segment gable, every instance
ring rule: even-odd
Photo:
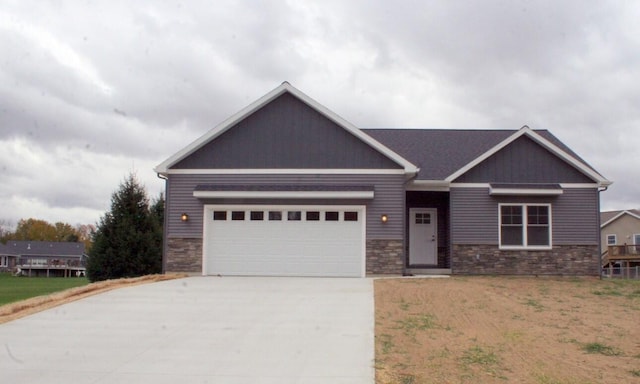
[[[401,166],[291,94],[285,92],[270,102],[241,120],[221,134],[172,166],[171,169],[341,169],[403,169]]]
[[[565,161],[527,136],[522,135],[463,174],[457,177],[453,182],[464,183],[576,183],[593,183],[593,180]]]

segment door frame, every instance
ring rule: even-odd
[[[438,229],[438,208],[422,207],[409,207],[408,222],[409,225],[407,234],[408,236],[408,250],[407,265],[408,267],[423,266],[438,266],[438,246],[439,242]],[[417,211],[420,212],[427,212],[431,213],[434,226],[435,245],[434,250],[434,264],[412,264],[411,259],[411,245],[413,241],[411,237],[411,227],[415,224],[413,219],[412,221],[413,213]]]

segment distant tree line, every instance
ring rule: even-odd
[[[22,219],[19,221],[15,231],[11,231],[4,226],[0,231],[0,241],[4,244],[11,240],[24,241],[40,241],[63,242],[83,242],[87,251],[91,248],[92,241],[92,237],[96,229],[95,225],[78,224],[75,227],[67,223],[62,222],[50,223],[44,220],[31,218],[27,219]]]

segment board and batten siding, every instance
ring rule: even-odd
[[[456,179],[455,183],[593,183],[593,181],[575,168],[528,137],[523,136],[513,142],[488,158]]]
[[[599,232],[597,215],[599,194],[596,188],[568,188],[563,190],[563,194],[558,196],[537,197],[515,196],[490,196],[488,188],[451,188],[450,194],[451,210],[451,244],[498,244],[498,207],[500,203],[551,203],[552,217],[552,245],[593,245],[598,244]]]
[[[367,239],[403,239],[404,205],[404,175],[321,175],[315,174],[311,175],[199,175],[173,174],[168,176],[166,193],[170,198],[167,203],[167,238],[203,238],[203,217],[204,205],[213,204],[241,205],[366,205],[366,219]],[[374,200],[336,199],[198,199],[193,196],[193,192],[198,184],[225,185],[257,185],[272,184],[293,185],[297,184],[330,186],[335,185],[370,185],[374,187]],[[181,222],[181,213],[186,213],[190,216],[187,222]],[[388,215],[389,219],[387,223],[382,223],[380,219],[382,214]]]

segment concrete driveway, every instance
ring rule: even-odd
[[[0,370],[3,383],[231,383],[374,383],[374,319],[373,286],[371,279],[193,277],[119,289],[64,305],[21,319],[0,325]]]

